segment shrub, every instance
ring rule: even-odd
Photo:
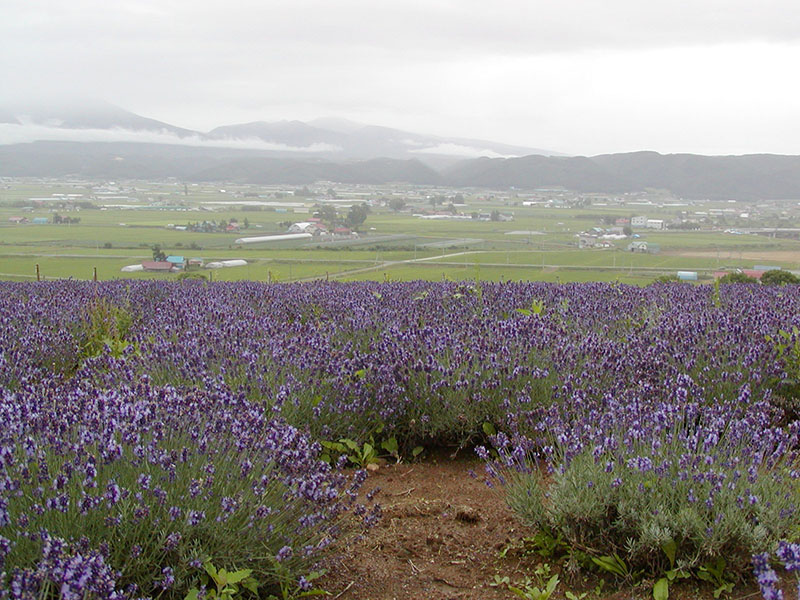
[[[758,280],[741,272],[733,272],[725,275],[718,279],[719,283],[724,284],[742,284],[740,283],[749,284],[758,283]]]
[[[762,284],[779,286],[789,284],[800,284],[800,278],[788,271],[779,269],[765,271],[760,280]]]
[[[185,280],[199,280],[206,281],[207,277],[205,274],[197,272],[182,272],[177,275],[176,279],[180,281]]]
[[[685,382],[677,381],[674,402],[627,404],[608,399],[600,404],[576,401],[578,408],[563,407],[539,413],[539,436],[494,437],[500,458],[491,462],[485,448],[478,451],[488,462],[489,475],[504,484],[507,502],[526,526],[552,532],[570,546],[596,557],[619,555],[631,571],[641,569],[656,577],[671,567],[663,547],[674,544],[676,566],[686,572],[723,558],[735,573],[746,569],[752,555],[772,547],[783,537],[795,534],[800,521],[796,499],[795,462],[800,422],[785,429],[771,426],[773,411],[766,402],[751,402],[749,388],[744,387],[739,397],[717,405],[703,405],[692,401]]]

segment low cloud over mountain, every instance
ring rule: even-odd
[[[475,140],[465,140],[412,133],[384,127],[366,125],[340,119],[320,119],[307,123],[299,121],[257,122],[220,126],[209,132],[193,131],[141,116],[109,104],[92,102],[58,107],[34,106],[8,106],[0,109],[0,145],[41,141],[108,142],[125,142],[250,149],[270,152],[277,156],[311,155],[333,159],[368,159],[378,157],[404,159],[416,158],[440,166],[463,158],[521,156],[529,154],[556,154],[550,151]]]

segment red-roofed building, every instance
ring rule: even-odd
[[[142,266],[145,271],[156,272],[170,272],[174,270],[174,265],[167,261],[142,261]]]

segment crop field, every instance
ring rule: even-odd
[[[462,281],[266,283],[151,280],[0,282],[0,587],[9,598],[287,598],[318,594],[357,600],[395,598],[402,588],[409,598],[587,598],[776,597],[800,562],[798,495],[800,427],[800,297],[795,286],[510,282],[492,282],[471,274]],[[479,510],[462,507],[463,497],[440,505],[417,494],[445,475],[457,496],[483,480],[493,490]],[[448,542],[432,530],[433,515],[449,520],[459,555],[447,555]],[[408,580],[373,583],[391,560],[410,573]],[[420,539],[404,537],[403,523],[413,521],[429,529]],[[482,516],[502,510],[510,514],[482,524]],[[479,553],[478,540],[491,534],[491,547]]]
[[[728,203],[710,201],[691,205],[652,204],[645,206],[594,205],[569,207],[563,206],[524,205],[520,198],[481,191],[459,194],[458,212],[464,217],[451,221],[441,205],[430,205],[427,199],[449,192],[443,190],[399,189],[358,189],[359,200],[348,199],[346,189],[339,200],[324,199],[324,186],[315,197],[295,196],[296,190],[264,189],[252,186],[191,185],[162,182],[105,183],[13,180],[0,187],[0,279],[23,281],[35,278],[38,263],[40,279],[93,279],[96,267],[98,280],[150,278],[175,279],[177,274],[121,272],[123,267],[152,259],[154,245],[171,255],[200,258],[206,262],[233,259],[244,259],[248,265],[203,275],[221,280],[304,281],[311,279],[361,280],[474,279],[493,281],[525,280],[575,282],[594,280],[647,284],[656,277],[682,270],[696,271],[700,279],[710,279],[712,272],[765,265],[800,271],[800,240],[730,232],[730,227],[744,227],[751,223],[738,217],[739,211],[751,211],[754,207],[738,205],[727,226],[713,222],[696,231],[636,229],[637,238],[611,239],[605,248],[578,248],[578,235],[642,212],[661,219],[681,219],[691,212],[732,211]],[[284,234],[292,223],[310,219],[322,202],[337,206],[340,220],[352,204],[369,198],[370,210],[356,237],[277,241],[243,245],[235,243],[240,237]],[[800,222],[793,205],[763,209],[762,224],[792,228]],[[191,231],[185,227],[205,221],[240,224],[239,230]],[[641,239],[661,248],[655,253],[633,253],[626,250],[631,239]],[[391,210],[385,197],[406,194],[411,208]],[[498,213],[508,220],[469,217]],[[438,212],[437,218],[422,218],[424,213]],[[69,223],[54,223],[56,216],[69,219]],[[12,222],[23,217],[27,223]]]

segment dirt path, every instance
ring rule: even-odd
[[[376,498],[385,511],[382,521],[365,539],[349,548],[342,562],[319,583],[321,587],[342,600],[489,600],[510,598],[508,590],[490,586],[495,574],[520,579],[525,574],[521,560],[513,557],[499,558],[503,549],[522,535],[499,494],[468,474],[470,469],[480,472],[482,464],[470,458],[455,460],[442,459],[417,464],[384,466],[370,476],[364,488],[381,488]]]

